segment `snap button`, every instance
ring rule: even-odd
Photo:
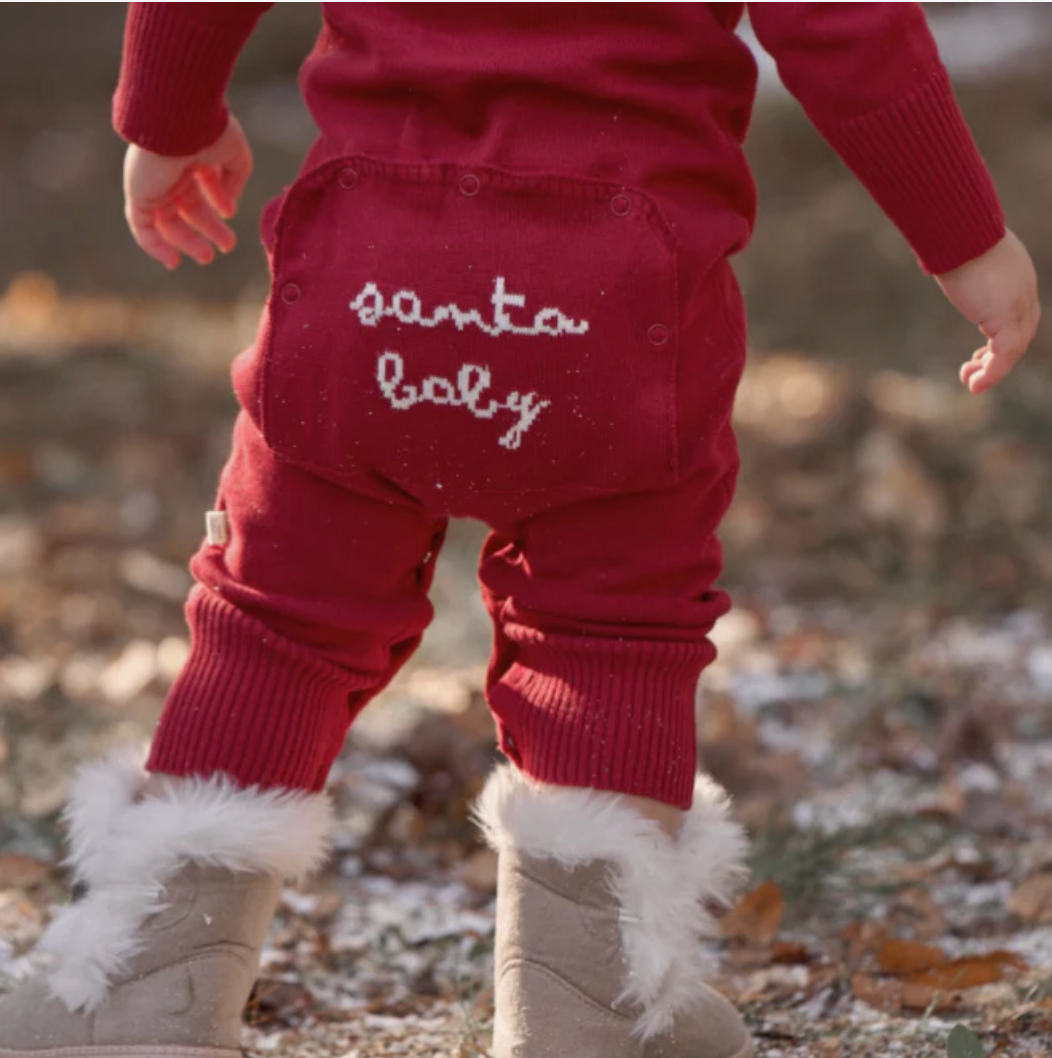
[[[341,187],[348,190],[356,189],[358,182],[358,176],[357,171],[352,168],[348,167],[340,170],[338,176],[338,181]]]
[[[468,197],[474,197],[479,192],[481,185],[479,178],[473,174],[466,174],[461,179],[459,184],[461,193]]]
[[[293,304],[299,301],[301,297],[301,289],[294,283],[289,283],[284,285],[281,291],[282,300],[287,304]]]
[[[619,194],[613,197],[610,204],[612,212],[617,216],[622,217],[628,215],[632,209],[632,201],[627,195]]]
[[[648,337],[651,343],[658,346],[666,344],[670,336],[669,328],[663,324],[658,323],[651,326],[648,330]]]

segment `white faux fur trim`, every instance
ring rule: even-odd
[[[239,788],[228,776],[168,780],[161,794],[138,800],[147,779],[142,754],[124,748],[80,769],[72,785],[65,819],[71,836],[68,863],[76,879],[89,887],[86,897],[56,914],[40,945],[53,959],[48,978],[52,991],[71,1010],[95,1011],[104,1001],[109,983],[142,950],[141,923],[164,908],[164,881],[189,862],[237,871],[264,872],[293,880],[318,868],[327,856],[332,810],[327,796],[280,789]]]
[[[716,924],[705,902],[727,903],[745,873],[746,838],[741,827],[728,818],[729,800],[724,790],[706,776],[697,776],[693,804],[675,841],[654,822],[633,809],[618,794],[546,785],[527,778],[510,765],[502,765],[491,775],[476,807],[476,818],[494,850],[513,849],[532,857],[552,859],[569,868],[600,859],[611,862],[611,888],[622,909],[621,932],[629,976],[621,999],[643,1008],[635,1029],[644,1040],[670,1029],[676,1016],[701,997],[700,982],[714,970],[714,957],[701,943],[716,934]]]

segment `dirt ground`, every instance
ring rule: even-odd
[[[744,460],[739,494],[723,531],[733,611],[717,631],[720,658],[703,680],[698,723],[703,761],[731,791],[754,839],[754,881],[723,924],[721,987],[746,1010],[763,1058],[944,1055],[953,1025],[973,1028],[990,1056],[1037,1058],[1052,1054],[1052,437],[1052,341],[1046,326],[1024,368],[994,395],[976,400],[958,389],[954,372],[976,345],[890,227],[789,102],[773,98],[758,111],[750,147],[763,201],[756,240],[737,265],[750,307],[751,359],[736,413]],[[120,5],[50,4],[50,24],[31,3],[0,6],[0,982],[25,973],[52,899],[68,900],[58,816],[71,767],[118,740],[147,735],[188,648],[180,604],[233,419],[228,360],[251,338],[265,285],[264,262],[252,239],[260,204],[291,177],[311,133],[295,94],[294,70],[313,33],[313,5],[281,5],[246,57],[231,96],[257,151],[258,168],[239,222],[244,248],[210,270],[168,276],[139,257],[121,227],[120,148],[108,131],[106,107],[119,45]],[[285,896],[246,1022],[252,1058],[486,1054],[494,865],[467,821],[467,806],[495,758],[480,683],[490,637],[473,578],[482,527],[464,523],[451,535],[433,589],[438,618],[415,662],[362,718],[331,778],[339,819],[336,855],[321,878]],[[961,87],[961,101],[1002,191],[1011,223],[1030,245],[1041,273],[1052,276],[1052,80],[1023,64]]]

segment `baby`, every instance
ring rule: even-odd
[[[262,230],[274,282],[256,341],[234,364],[241,410],[187,607],[193,650],[168,699],[146,762],[118,756],[86,767],[70,792],[71,862],[88,895],[58,915],[43,940],[52,968],[0,1004],[0,1058],[237,1057],[240,1021],[282,882],[315,868],[324,856],[329,819],[323,785],[353,719],[411,656],[432,614],[427,594],[449,517],[472,516],[491,526],[478,574],[496,633],[486,689],[505,756],[480,798],[477,817],[499,857],[494,1040],[496,1058],[745,1058],[754,1051],[741,1015],[708,985],[712,902],[726,899],[741,875],[744,841],[721,790],[695,769],[695,687],[715,652],[707,636],[729,602],[714,585],[722,564],[716,532],[732,497],[739,461],[729,418],[746,351],[743,303],[728,260],[747,243],[755,216],[755,189],[742,150],[756,88],[756,63],[735,33],[745,4],[329,4],[301,86],[321,132],[295,184],[267,207]],[[1006,229],[996,192],[963,120],[919,6],[911,3],[751,3],[752,27],[813,122],[900,230],[953,305],[984,334],[985,344],[960,370],[963,384],[980,394],[1004,378],[1030,345],[1039,316],[1035,271],[1021,242]],[[250,147],[223,100],[234,62],[268,3],[131,4],[114,124],[129,144],[125,172],[126,217],[141,248],[169,269],[234,249],[229,219],[252,169]]]

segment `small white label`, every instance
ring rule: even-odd
[[[229,519],[226,511],[208,511],[206,515],[206,531],[207,543],[211,546],[225,546],[229,541]]]

